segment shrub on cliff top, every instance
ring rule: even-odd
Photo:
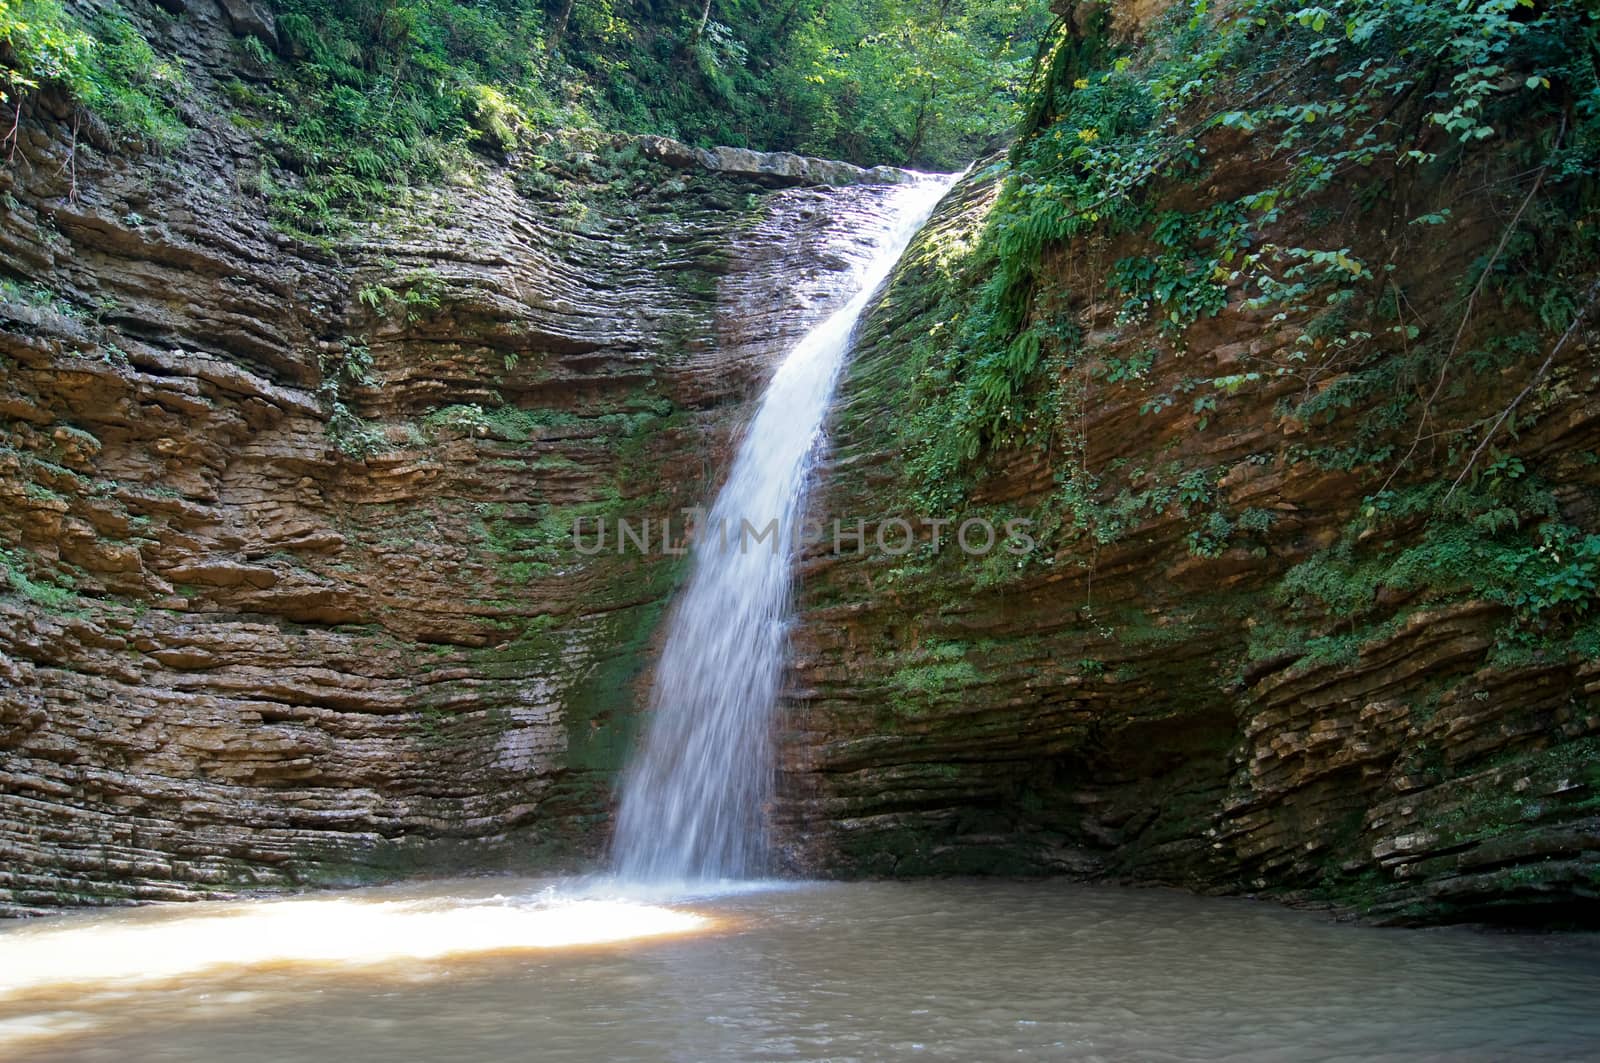
[[[1243,293],[1251,310],[1315,316],[1294,364],[1248,366],[1249,372],[1215,383],[1230,393],[1275,376],[1349,372],[1342,395],[1347,409],[1376,394],[1409,402],[1411,390],[1394,380],[1396,364],[1425,379],[1462,353],[1450,341],[1456,322],[1422,322],[1401,314],[1385,277],[1395,266],[1358,260],[1349,247],[1278,246],[1284,219],[1313,216],[1330,191],[1360,180],[1369,199],[1402,209],[1401,183],[1438,186],[1493,157],[1507,158],[1522,187],[1500,181],[1482,191],[1509,222],[1504,243],[1461,279],[1469,314],[1490,300],[1532,312],[1545,349],[1586,309],[1600,248],[1581,218],[1594,207],[1600,160],[1600,20],[1581,0],[1434,3],[1417,0],[1335,0],[1315,8],[1283,0],[1232,3],[1214,13],[1199,0],[1176,8],[1136,55],[1119,56],[1101,25],[1062,19],[1043,54],[1022,141],[982,242],[972,251],[974,273],[987,276],[976,302],[943,323],[953,337],[937,374],[949,384],[929,397],[942,407],[925,465],[943,469],[1055,427],[1060,374],[1074,364],[1077,329],[1054,308],[1048,257],[1094,236],[1148,249],[1105,265],[1107,287],[1122,302],[1121,324],[1153,319],[1178,347],[1189,324],[1222,311],[1231,293]],[[1260,184],[1217,198],[1211,146],[1230,137],[1249,142]],[[1395,241],[1419,242],[1451,213],[1437,204],[1399,219]],[[1387,411],[1390,435],[1415,409]],[[1171,406],[1174,396],[1158,396],[1154,408]]]
[[[55,0],[0,0],[0,103],[9,104],[13,112],[0,146],[12,146],[25,104],[36,91],[52,85],[64,90],[75,102],[100,116],[114,132],[137,139],[154,148],[170,148],[182,140],[186,131],[173,105],[185,86],[182,72],[174,62],[158,57],[135,27],[120,13],[103,14],[88,24],[68,12]]]
[[[87,87],[91,55],[96,45],[93,37],[54,0],[0,0],[0,101],[11,102],[46,83],[55,81],[74,89]]]

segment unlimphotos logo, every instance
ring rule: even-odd
[[[754,521],[746,516],[709,519],[703,507],[681,509],[679,519],[646,517],[638,518],[577,517],[571,530],[576,551],[583,556],[629,553],[682,556],[698,543],[714,541],[721,550],[745,553],[765,549],[776,555],[797,543],[803,550],[825,545],[836,556],[874,554],[890,557],[906,556],[924,542],[936,553],[953,546],[967,557],[984,557],[998,550],[1020,558],[1036,548],[1031,518],[1010,518],[998,524],[985,518],[891,518],[870,523],[865,520],[803,518],[786,527],[778,517]]]

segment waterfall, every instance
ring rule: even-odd
[[[839,292],[854,292],[849,301],[806,334],[780,364],[741,443],[728,478],[696,535],[690,579],[671,617],[652,692],[646,745],[625,776],[613,850],[616,870],[636,882],[740,877],[762,872],[766,857],[764,815],[774,778],[769,732],[784,660],[791,597],[792,559],[808,479],[827,409],[857,321],[954,178],[942,176],[894,187],[865,263],[839,277]]]

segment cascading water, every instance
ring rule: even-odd
[[[650,728],[644,749],[625,779],[613,851],[617,871],[626,879],[649,882],[734,878],[761,872],[765,862],[764,808],[774,780],[768,729],[783,665],[791,587],[792,554],[807,481],[825,415],[855,325],[913,237],[955,178],[930,177],[894,188],[881,232],[874,234],[868,261],[840,278],[840,291],[854,290],[852,299],[805,335],[780,365],[740,446],[730,475],[698,533],[690,579],[673,615],[651,698]]]

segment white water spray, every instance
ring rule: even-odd
[[[822,426],[856,323],[954,177],[926,179],[895,188],[869,260],[840,278],[840,290],[855,292],[850,301],[802,337],[777,370],[695,545],[691,577],[671,620],[652,695],[646,747],[626,775],[613,850],[616,869],[627,880],[654,882],[744,877],[766,869],[764,815],[774,778],[769,732],[784,660],[796,529]],[[775,537],[757,539],[775,521]]]

